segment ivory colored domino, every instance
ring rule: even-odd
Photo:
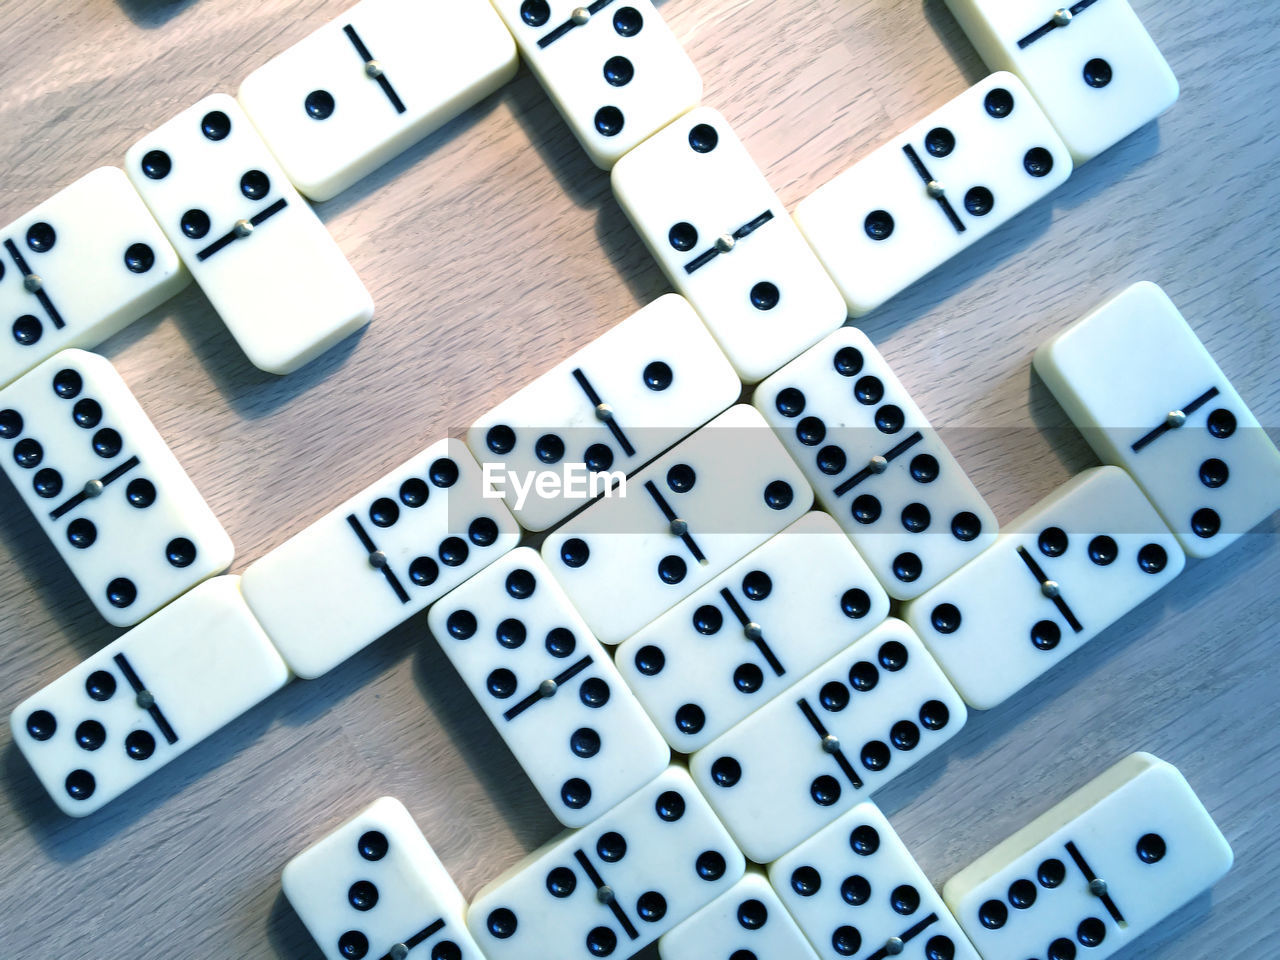
[[[1089,160],[1165,112],[1179,97],[1179,85],[1172,71],[1127,0],[969,0],[945,0],[989,69],[1015,72],[1035,96],[1068,147],[1077,165]]]
[[[1223,876],[1234,862],[1230,845],[1178,769],[1148,753],[1135,752],[1024,827],[950,879],[943,888],[944,899],[985,960],[1024,960],[1026,956],[1105,960],[1132,943]]]
[[[70,816],[83,817],[93,813],[284,686],[291,674],[242,599],[239,576],[222,576],[203,583],[16,706],[10,718],[13,739],[58,807]]]
[[[484,960],[464,924],[466,902],[405,806],[393,797],[382,797],[294,858],[285,867],[280,881],[285,895],[327,960],[358,960],[396,957],[426,960]]]
[[[1280,452],[1168,296],[1155,283],[1139,282],[1121,292],[1042,346],[1035,355],[1033,366],[1101,459],[1129,471],[1172,529],[1188,555],[1202,559],[1216,555],[1280,507]]]
[[[237,98],[296,187],[311,200],[325,201],[340,193],[508,81],[517,69],[516,47],[510,35],[487,0],[362,0],[252,72],[241,84]]]
[[[1070,176],[1073,161],[1064,143],[1024,84],[1012,73],[1000,72],[988,76],[851,166],[796,205],[794,219],[842,294],[852,317],[875,309],[1052,192]]]
[[[0,322],[8,331],[0,331],[0,387],[64,348],[94,346],[181,291],[192,278],[123,171],[111,166],[96,169],[67,186],[0,231]]]
[[[102,616],[115,626],[132,626],[203,580],[228,568],[235,553],[229,536],[112,364],[103,357],[76,348],[56,354],[0,392],[0,466]]]
[[[294,188],[234,97],[216,93],[191,106],[133,145],[126,154],[126,172],[207,297],[250,361],[264,371],[284,375],[299,368],[368,323],[373,314],[373,300],[322,223]]]

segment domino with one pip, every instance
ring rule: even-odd
[[[600,499],[550,534],[542,544],[543,557],[593,632],[603,643],[618,644],[809,510],[813,491],[755,409],[738,403],[630,478],[613,496]]]
[[[889,612],[889,598],[852,545],[828,514],[812,510],[616,648],[618,668],[674,750],[693,753],[778,696],[798,680],[885,620]]]
[[[453,0],[427,3],[420,0],[361,0],[334,19],[252,72],[241,84],[237,98],[296,187],[315,202],[330,199],[505,83],[518,67],[514,41],[487,0]]]
[[[1166,585],[1182,571],[1186,560],[1178,542],[1130,477],[1117,467],[1106,466],[1084,471],[1007,526],[992,546],[949,578],[908,604],[904,613],[968,704],[979,709],[993,708],[1050,669]]]
[[[742,391],[734,371],[688,302],[676,294],[667,294],[646,305],[483,415],[467,432],[466,441],[484,469],[500,481],[504,499],[522,526],[535,532],[546,529],[586,503],[595,488],[611,487],[619,474],[629,475],[733,403]],[[539,480],[556,470],[559,483],[542,487]],[[574,470],[578,468],[584,495],[575,495]]]
[[[950,0],[945,1],[989,68],[1015,72],[1035,96],[1079,164],[1097,155],[1169,109],[1179,96],[1179,83],[1127,0]]]
[[[944,899],[986,960],[1025,960],[1029,955],[1053,960],[1106,960],[1154,927],[1225,874],[1234,861],[1230,846],[1181,773],[1173,766],[1145,752],[1130,755],[1024,827],[950,879],[943,888]]]
[[[617,162],[610,177],[617,200],[676,290],[689,299],[745,383],[760,380],[845,321],[846,311],[837,291],[743,143],[722,115],[704,106],[676,120]]]
[[[690,757],[691,775],[746,855],[758,863],[771,862],[947,743],[963,726],[968,717],[963,702],[911,629],[899,619],[888,620]]]

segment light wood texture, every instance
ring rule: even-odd
[[[236,540],[237,570],[435,438],[460,434],[479,413],[667,288],[663,278],[537,84],[524,69],[510,85],[318,211],[378,302],[373,325],[302,371],[281,380],[253,369],[194,287],[103,346]],[[322,679],[296,683],[87,822],[63,818],[46,799],[4,727],[0,734],[0,897],[5,957],[319,957],[279,890],[279,871],[287,859],[381,793],[403,798],[467,895],[556,831],[553,820],[417,617]],[[1276,9],[1226,0],[1134,0],[1183,85],[1183,98],[1167,117],[1081,169],[1055,195],[862,322],[1005,521],[1095,460],[1028,366],[1036,345],[1128,282],[1147,277],[1165,286],[1264,424],[1280,423],[1276,182],[1280,174]],[[1127,753],[1147,749],[1181,767],[1230,839],[1238,862],[1223,883],[1126,956],[1186,960],[1264,956],[1279,924],[1280,840],[1274,810],[1280,782],[1275,625],[1280,619],[1280,521],[1275,517],[1215,561],[1200,563],[1105,636],[999,709],[975,716],[949,748],[882,793],[878,800],[936,883]],[[207,92],[233,89],[251,69],[342,10],[346,0],[91,0],[52,4],[0,3],[0,224],[96,165],[120,162],[128,144]],[[986,72],[940,0],[667,0],[662,9],[706,78],[706,101],[724,111],[788,205]],[[0,707],[6,710],[112,638],[8,485],[0,483]]]

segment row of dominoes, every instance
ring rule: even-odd
[[[290,373],[369,321],[374,309],[370,296],[297,189],[315,201],[330,198],[507,81],[516,69],[516,44],[595,163],[612,171],[617,198],[677,289],[691,301],[744,381],[757,382],[853,315],[867,312],[1054,189],[1073,168],[1165,110],[1178,95],[1175,78],[1125,0],[1084,0],[1049,16],[1004,0],[948,0],[990,65],[1015,72],[994,74],[843,173],[799,205],[794,222],[723,118],[699,102],[702,78],[649,0],[598,0],[585,6],[532,0],[459,0],[438,9],[407,0],[365,0],[246,77],[237,100],[221,93],[202,100],[135,144],[126,154],[125,169],[99,168],[3,230],[0,302],[12,315],[12,343],[0,358],[0,383],[7,383],[65,347],[94,345],[180,290],[194,276],[253,364],[269,372]]]
[[[484,467],[456,440],[433,445],[233,577],[202,584],[15,709],[14,737],[61,808],[86,815],[284,684],[290,672],[315,678],[429,604],[432,631],[558,818],[571,827],[591,822],[660,772],[671,748],[690,755],[693,775],[744,851],[757,862],[772,861],[948,740],[965,722],[965,704],[989,708],[1027,684],[1177,575],[1187,548],[1212,553],[1271,512],[1280,496],[1280,454],[1160,289],[1140,283],[1046,345],[1036,362],[1106,460],[1130,468],[1178,534],[1171,532],[1127,473],[1113,466],[1086,472],[997,537],[990,511],[866,337],[852,327],[838,331],[756,389],[753,406],[735,405],[608,492],[546,537],[541,554],[516,546],[519,529],[485,476],[513,446],[566,446],[640,455],[671,442],[673,409],[700,409],[706,418],[733,400],[737,382],[681,298],[663,297],[481,419],[468,434]],[[68,350],[0,393],[0,427],[10,455],[0,461],[83,582],[100,584],[107,600],[159,584],[179,591],[216,571],[222,532],[173,527],[208,511],[105,359]],[[512,427],[505,413],[541,411],[553,428]],[[698,397],[720,366],[726,388],[715,402]],[[907,597],[906,620],[888,620],[890,596]],[[812,480],[830,513],[809,512]],[[616,668],[599,641],[619,645]]]
[[[558,817],[569,826],[628,816],[645,804],[689,835],[725,832],[682,775],[661,773],[670,755],[599,643],[628,640],[669,609],[702,636],[731,615],[759,661],[732,663],[732,691],[672,689],[660,633],[619,652],[637,693],[656,683],[679,738],[702,737],[691,768],[715,811],[752,858],[773,860],[950,737],[964,721],[964,705],[910,629],[887,616],[889,599],[917,600],[907,614],[970,703],[998,702],[1179,572],[1182,552],[1124,473],[1101,470],[1032,513],[1038,536],[1012,549],[1074,639],[1048,617],[1031,626],[1032,647],[1053,656],[1016,663],[993,695],[958,675],[1011,631],[1009,597],[960,609],[969,570],[985,589],[1002,568],[994,518],[865,337],[846,329],[813,346],[851,313],[864,313],[1055,188],[1089,152],[1070,127],[1098,128],[1076,91],[1054,107],[1069,56],[1036,81],[1044,62],[1010,62],[1035,90],[1057,133],[1016,77],[996,73],[801,203],[793,222],[722,117],[697,103],[701,81],[651,6],[597,2],[557,19],[548,3],[498,7],[529,62],[597,163],[611,165],[618,199],[686,302],[673,297],[647,308],[694,360],[655,359],[615,377],[626,340],[572,358],[475,427],[468,439],[486,467],[523,457],[532,470],[578,462],[565,443],[586,437],[581,462],[596,474],[618,464],[634,496],[606,497],[548,536],[542,556],[513,549],[519,530],[499,502],[484,503],[481,468],[457,442],[437,444],[234,577],[204,583],[14,711],[14,734],[53,796],[68,811],[86,814],[297,675],[315,677],[492,563],[430,612],[432,629]],[[369,319],[368,295],[283,174],[316,199],[333,194],[511,75],[515,51],[486,6],[474,4],[458,35],[485,45],[449,98],[406,66],[419,47],[390,39],[413,15],[401,5],[367,0],[246,80],[240,102],[217,96],[193,106],[132,149],[125,162],[139,192],[256,365],[291,371]],[[101,358],[62,353],[13,385],[0,403],[21,491],[105,611],[136,619],[230,563],[230,545],[212,517],[202,517],[202,537],[172,536],[173,503],[199,499],[164,446],[132,453],[111,418],[146,419],[108,402]],[[603,878],[627,847],[615,830],[552,871],[541,857],[499,891],[519,897],[545,883],[552,898],[571,899],[581,867],[583,896],[608,909],[617,924],[576,933],[498,903],[484,913],[490,956],[542,955],[554,935],[597,957],[649,942],[706,901],[645,891],[629,913]],[[775,588],[767,571],[737,567],[785,540],[807,566],[820,539],[855,586],[841,590],[839,616],[863,624],[824,651],[793,650],[746,612]],[[1084,64],[1083,82],[1138,112],[1112,111],[1111,143],[1171,103],[1177,85],[1151,43]],[[1086,555],[1097,568],[1128,560],[1150,579],[1096,587],[1083,623],[1053,564],[1078,532],[1068,521],[1092,531]],[[1246,450],[1244,482],[1257,490],[1237,516],[1204,506],[1191,521],[1193,535],[1224,545],[1267,500],[1277,460],[1264,437]],[[131,240],[124,267],[155,284],[131,306],[111,305],[116,326],[183,280],[171,249]],[[168,564],[158,586],[114,571],[130,516],[160,500],[151,562]],[[1087,13],[1097,28],[1146,37],[1125,4],[1082,2],[1019,38],[1022,51]],[[633,471],[728,406],[743,381],[753,384],[812,346],[755,393],[781,444],[750,407],[734,407],[639,473]],[[10,238],[6,243],[23,288],[58,331],[67,323],[48,286]],[[742,856],[727,839],[691,864],[696,878],[715,884],[742,874]],[[845,707],[876,688],[885,731],[859,721],[845,737],[861,751],[855,763],[840,741]],[[526,527],[540,530],[563,519],[573,502],[538,485]],[[374,99],[397,112],[378,129],[341,127],[344,105]],[[84,457],[45,461],[45,408],[53,436],[84,430]],[[19,227],[32,254],[68,249],[45,218]],[[231,172],[232,197],[191,209],[193,185]],[[974,34],[1020,17],[981,2],[965,24]],[[297,310],[304,275],[309,285],[308,329],[280,329],[281,303]],[[1205,399],[1164,415],[1158,439],[1198,416]],[[16,343],[33,347],[44,329],[32,313],[13,328]],[[989,166],[964,148],[971,139],[1009,168],[970,186]],[[348,891],[351,907],[373,909],[379,889],[368,881]],[[1233,418],[1226,440],[1247,412],[1228,384],[1217,393]],[[393,957],[431,940],[430,925],[386,948]],[[438,101],[410,111],[402,97],[422,82]],[[815,665],[796,704],[771,699]],[[811,504],[810,481],[859,552]],[[963,941],[932,933],[918,941],[940,956]],[[1204,489],[1226,484],[1226,463],[1213,457]],[[769,691],[743,709],[707,710],[763,688]],[[67,701],[88,696],[93,716],[65,718]],[[859,951],[842,927],[831,942],[839,956]],[[97,171],[103,191],[127,191],[123,177]],[[277,239],[235,259],[258,229]],[[1068,409],[1087,422],[1097,409],[1085,396]],[[1093,375],[1092,367],[1063,373],[1064,390]],[[675,607],[706,587],[714,602]],[[168,641],[180,621],[188,633],[182,649]],[[948,531],[924,538],[936,512]],[[796,756],[801,766],[778,778],[779,763]],[[141,476],[153,461],[168,485]],[[359,63],[343,75],[335,49]],[[335,956],[364,955],[352,939]],[[911,617],[920,608],[936,636]],[[607,88],[581,83],[601,72]],[[547,745],[562,732],[563,756]]]
[[[632,487],[646,490],[637,500],[649,513],[625,520],[637,528],[586,519],[629,503],[627,499],[601,499],[544,544],[545,556],[570,568],[583,549],[610,558],[618,554],[598,538],[631,537],[647,528],[653,548],[632,546],[621,563],[606,569],[605,580],[642,584],[636,595],[648,601],[618,612],[643,624],[672,598],[643,590],[643,576],[689,596],[624,644],[622,662],[649,708],[665,699],[669,705],[692,693],[703,698],[697,709],[730,726],[727,734],[693,756],[693,770],[716,814],[711,814],[683,774],[662,774],[668,755],[583,620],[536,554],[524,548],[507,554],[432,607],[428,623],[556,814],[567,823],[590,823],[601,817],[627,825],[663,782],[684,800],[696,799],[700,805],[702,852],[728,858],[708,875],[724,872],[712,886],[674,877],[643,891],[633,911],[609,909],[620,929],[600,923],[599,889],[628,882],[629,874],[614,880],[608,857],[618,855],[597,844],[595,859],[581,846],[569,862],[566,840],[478,901],[484,938],[505,943],[520,929],[518,910],[554,872],[566,898],[583,876],[599,884],[583,890],[596,896],[574,900],[574,923],[582,906],[591,925],[581,930],[552,913],[556,926],[539,931],[538,924],[526,918],[509,956],[534,955],[554,928],[571,950],[607,956],[625,936],[633,949],[656,937],[721,892],[732,900],[727,889],[740,872],[741,855],[729,842],[709,844],[707,822],[727,837],[714,815],[722,817],[734,839],[756,859],[776,860],[799,841],[795,857],[810,861],[823,849],[837,849],[826,832],[861,829],[875,809],[855,802],[917,758],[944,742],[963,723],[964,707],[911,631],[899,621],[887,621],[856,640],[860,632],[882,620],[890,606],[883,587],[827,514],[807,513],[808,488],[774,438],[747,407],[735,407],[717,421],[717,431],[701,430],[633,478]],[[15,736],[56,798],[76,812],[88,811],[192,744],[285,682],[289,674],[254,616],[241,598],[234,578],[218,578],[195,589],[15,711]],[[419,605],[405,607],[401,594],[428,584],[450,557],[460,558],[470,549],[493,544],[503,508],[495,499],[493,515],[476,515],[476,498],[464,505],[441,503],[441,491],[464,492],[479,485],[480,470],[456,441],[432,448],[281,548],[277,559],[264,558],[266,604],[282,604],[279,622],[293,640],[281,643],[291,660],[311,658],[310,674],[360,647]],[[849,328],[838,333],[757,391],[778,410],[783,430],[812,438],[817,427],[794,428],[797,389],[815,397],[824,383],[844,383],[836,408],[820,413],[838,433],[830,437],[849,447],[851,464],[899,461],[856,442],[861,434],[877,440],[886,430],[929,429],[862,334]],[[1148,326],[1136,335],[1182,350],[1178,374],[1191,384],[1210,384],[1216,404],[1198,404],[1191,415],[1204,418],[1205,434],[1169,426],[1160,433],[1172,444],[1216,445],[1235,436],[1232,464],[1247,485],[1277,468],[1277,454],[1259,443],[1248,413],[1176,313],[1151,310],[1155,288],[1140,286],[1056,340],[1056,345],[1086,342],[1085,355],[1095,357],[1085,374],[1095,377],[1106,352],[1087,342],[1096,336],[1111,344],[1111,326],[1129,327],[1145,317]],[[925,950],[968,950],[937,903],[890,935],[898,916],[915,915],[917,900],[905,894],[853,924],[841,922],[828,905],[814,908],[807,922],[802,914],[809,901],[794,900],[804,930],[825,955],[858,955],[858,944],[886,936],[907,942],[930,930],[919,942]],[[573,360],[571,369],[555,372],[529,389],[581,391],[584,377],[596,397],[619,401],[609,416],[591,425],[598,443],[609,443],[650,422],[643,401],[617,396],[612,384],[655,380],[655,362],[687,374],[691,368],[639,349],[643,341],[620,342],[614,361],[624,363],[631,376],[600,367],[600,347],[594,343]],[[325,949],[350,957],[373,934],[394,944],[439,946],[437,918],[410,933],[400,931],[394,898],[367,920],[379,922],[375,934],[324,905],[325,921],[314,919],[304,893],[289,892]],[[1100,471],[1105,483],[1060,522],[1077,536],[1078,528],[1113,530],[1106,523],[1117,515],[1108,511],[1100,520],[1089,511],[1118,500],[1123,521],[1144,524],[1128,537],[1117,535],[1115,550],[1143,555],[1133,538],[1150,536],[1160,524],[1120,470]],[[707,708],[722,701],[705,678],[732,674],[735,690],[749,694],[770,670],[791,668],[795,677],[833,650],[836,656],[793,688],[799,699],[775,697],[789,684],[780,677],[764,694],[777,698],[738,726]],[[670,643],[670,631],[693,629],[699,640],[715,638],[725,617],[732,618],[722,644],[704,660],[668,672],[668,676],[697,676],[700,682],[650,696],[639,677],[654,677],[653,665],[668,657],[698,655],[690,643]],[[1093,587],[1087,621],[1095,631],[1144,594],[1129,582]],[[755,797],[768,815],[763,827],[742,815],[753,805],[725,801],[717,794],[753,773],[751,763],[762,764],[770,781],[790,789],[761,793],[758,776]],[[96,384],[87,365],[73,378],[53,363],[43,375],[24,379],[14,388],[33,382],[49,387],[78,429],[81,418],[72,410],[80,397],[67,384]],[[1081,918],[1076,937],[1091,943],[1111,930],[1111,943],[1120,944],[1143,929],[1126,918],[1139,905],[1131,902],[1114,927],[1094,913]],[[1147,925],[1215,876],[1210,868],[1176,870],[1178,887],[1155,907],[1144,906]],[[400,530],[395,543],[384,541],[383,533],[396,528],[402,509],[406,514],[434,502],[438,511],[457,510],[433,521],[440,532],[421,536],[422,525]],[[899,475],[871,470],[875,495],[889,500],[895,486],[919,484],[936,471],[919,465]],[[915,441],[909,451],[946,461],[946,485],[971,490],[944,450],[930,437]],[[691,580],[705,584],[698,594],[663,572],[665,560],[687,549]],[[356,910],[370,910],[378,903],[377,881],[361,880],[348,889],[349,902]],[[925,882],[910,882],[918,873],[896,843],[893,865],[912,892],[935,898]],[[991,624],[986,639],[1013,647],[1026,640],[1002,623]],[[1245,430],[1231,435],[1208,427],[1218,409],[1226,409]],[[763,519],[780,512],[781,519],[733,526],[751,511],[751,500],[764,501]],[[867,741],[856,761],[842,755],[840,739],[859,744],[871,731],[884,738]],[[682,704],[669,713],[682,737],[688,734],[690,712]],[[868,790],[841,790],[840,775],[866,776]],[[440,544],[432,556],[422,557],[395,544],[415,545],[429,540]],[[1009,672],[1025,683],[1054,661],[1051,656],[1041,664]],[[112,761],[107,753],[91,772],[84,759],[104,748],[122,752]],[[810,897],[807,872],[791,886],[796,897]],[[396,895],[422,910],[424,901],[408,886]],[[1014,589],[1004,594],[1004,607],[1018,609],[1015,601],[1031,592]],[[669,496],[681,507],[673,522],[659,502]],[[806,649],[812,638],[834,636],[829,649]],[[758,529],[766,523],[789,526],[773,539]],[[1208,848],[1224,870],[1226,855],[1218,839]],[[840,412],[863,408],[874,428]],[[763,543],[738,564],[732,561],[748,542]],[[488,438],[494,430],[491,415],[472,433]],[[639,848],[660,850],[665,864],[671,846],[657,846],[658,837]],[[722,751],[727,743],[743,750],[726,765]],[[1180,557],[1175,541],[1166,532],[1161,548]],[[750,644],[746,658],[742,639],[734,641],[733,618]],[[698,939],[697,929],[714,921],[701,917],[684,936]],[[699,489],[716,495],[698,502],[683,499]],[[1069,910],[1091,902],[1078,893],[1067,901]],[[91,706],[68,717],[67,703],[77,701]],[[109,397],[98,388],[104,413],[115,412]],[[1175,460],[1197,461],[1202,455],[1184,449]],[[869,707],[849,703],[853,697],[878,697]],[[1035,928],[1017,939],[1040,935],[1038,922],[1010,929]],[[761,615],[771,597],[780,617]],[[557,757],[547,744],[562,741],[566,753]],[[648,492],[648,478],[662,486],[657,499]],[[601,585],[582,587],[583,605]],[[486,953],[506,957],[503,947],[489,943]],[[1149,404],[1157,384],[1149,382],[1142,401]],[[1115,379],[1104,375],[1094,390],[1105,390]],[[624,836],[597,823],[591,832]],[[668,916],[668,895],[683,905]],[[677,310],[680,301],[669,297],[661,309]],[[562,659],[565,668],[554,672],[544,665]],[[1168,376],[1168,369],[1151,369],[1146,377]],[[792,756],[799,758],[800,767],[778,765]],[[247,584],[258,579],[254,563],[246,575]],[[606,610],[599,610],[602,625],[614,622]],[[172,643],[179,622],[185,643]],[[1098,553],[1092,542],[1108,533],[1090,537],[1090,558]],[[821,936],[830,936],[833,954],[825,950]],[[820,731],[810,721],[818,718],[830,726]],[[574,423],[575,416],[561,415],[557,424]],[[999,551],[993,546],[970,566]],[[326,889],[328,876],[310,880]],[[675,958],[680,940],[665,950]],[[492,557],[515,541],[513,533]],[[574,692],[573,697],[553,697],[561,690]],[[921,554],[932,559],[933,550],[920,547]],[[451,529],[467,536],[441,536]],[[488,650],[476,641],[493,639]],[[884,757],[895,757],[887,773]],[[981,885],[988,892],[999,878]],[[475,569],[467,566],[453,582]],[[1038,547],[1047,559],[1055,552]],[[343,929],[326,933],[333,922]],[[776,923],[782,937],[788,925]]]
[[[1221,877],[1233,862],[1230,846],[1178,770],[1147,753],[1127,757],[953,877],[939,896],[882,813],[870,800],[861,803],[761,872],[749,867],[685,772],[673,766],[591,826],[566,833],[531,854],[477,894],[469,907],[405,807],[385,796],[289,862],[282,873],[283,891],[328,960],[408,957],[415,948],[435,960],[522,960],[628,957],[656,940],[662,960],[885,960],[896,955],[926,960],[1073,960],[1077,955],[1104,958],[1123,948]]]
[[[15,346],[0,365],[0,380],[8,381],[65,345],[94,343],[174,292],[185,282],[182,257],[256,363],[269,370],[290,370],[369,318],[369,298],[237,104],[230,97],[214,96],[186,111],[128,151],[127,170],[150,212],[118,169],[98,169],[5,230],[4,244],[14,269],[0,268],[0,302],[13,299]],[[839,297],[741,144],[717,114],[697,109],[649,140],[614,170],[619,197],[679,288],[685,292],[744,380],[758,380],[844,320]],[[330,196],[508,77],[515,63],[511,38],[488,6],[476,0],[450,5],[449,23],[425,22],[431,14],[397,0],[366,0],[246,79],[240,96],[293,180],[314,197]],[[651,7],[595,4],[561,19],[543,2],[500,11],[585,146],[605,166],[698,100],[697,74]],[[196,522],[204,537],[174,536],[151,549],[169,564],[153,584],[106,572],[90,591],[103,615],[118,625],[130,625],[230,561],[230,545],[206,514]],[[598,118],[624,114],[621,106],[587,106],[580,79],[599,58],[593,44],[621,43],[630,54],[605,57],[606,88],[625,96],[626,132]],[[996,77],[939,112],[995,117],[988,105],[997,100],[1006,120],[1013,77]],[[725,404],[712,402],[709,411],[672,411],[677,427],[660,433],[631,463],[640,464]],[[98,534],[83,523],[55,538],[75,569]],[[443,38],[450,56],[424,63],[418,33]],[[644,71],[637,87],[618,61],[665,64],[652,81]],[[689,219],[653,218],[678,185],[686,192],[677,205]],[[61,496],[62,476],[35,487],[39,505]],[[531,512],[520,521],[537,530],[564,516]],[[215,199],[191,207],[206,180]],[[512,450],[516,460],[530,452],[544,462],[557,452]],[[725,256],[749,240],[753,254]],[[41,438],[22,435],[18,443],[24,451]],[[1024,196],[1000,213],[1003,217],[1030,200]],[[36,475],[45,480],[57,472],[45,464]],[[939,161],[938,149],[924,142],[925,153]],[[1131,90],[1107,85],[1107,97]]]

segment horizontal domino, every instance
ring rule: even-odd
[[[249,74],[241,84],[237,98],[297,188],[315,202],[332,198],[511,79],[517,67],[515,43],[487,0],[451,0],[447,3],[423,3],[418,0],[362,0]]]
[[[676,750],[689,754],[710,742],[876,626],[889,615],[889,598],[852,545],[828,514],[812,510],[616,648],[617,667],[669,743]]]
[[[465,926],[465,900],[410,814],[398,800],[384,796],[286,863],[280,882],[285,896],[328,960],[357,960],[398,957],[429,957],[433,960],[484,960]]]
[[[1023,960],[1028,956],[1105,960],[1135,941],[1223,876],[1234,862],[1230,846],[1179,770],[1148,753],[1134,753],[1050,809],[947,881],[942,896],[986,960]]]
[[[668,748],[604,650],[556,582],[536,551],[522,546],[500,558],[433,605],[428,617],[430,630],[557,819],[571,828],[589,823],[658,775],[671,762]]]
[[[661,960],[817,960],[805,937],[763,874],[750,870],[735,885],[660,939],[657,947]]]
[[[1154,283],[1140,282],[1119,293],[1038,349],[1033,366],[1103,462],[1126,468],[1153,503],[1189,555],[1200,558],[1214,556],[1280,507],[1280,452],[1167,295]]]
[[[13,739],[58,807],[71,816],[82,817],[91,814],[282,687],[290,679],[287,668],[242,599],[238,577],[224,576],[204,582],[18,705],[9,716]]]
[[[323,224],[294,188],[236,100],[225,94],[214,94],[192,105],[133,145],[126,153],[125,171],[193,276],[250,361],[264,371],[282,375],[293,372],[369,322],[373,312],[372,299]]]
[[[322,675],[510,550],[519,541],[518,527],[500,499],[483,495],[479,468],[460,440],[439,441],[338,506],[253,563],[243,573],[245,599],[293,671],[307,680]]]
[[[813,491],[757,412],[748,405],[738,403],[630,478],[625,485],[582,511],[547,537],[541,549],[544,559],[597,637],[608,645],[622,641],[808,510]]]
[[[941,747],[962,728],[968,716],[962,700],[911,629],[902,621],[891,618],[689,758],[691,774],[746,856],[757,863],[770,863]]]
[[[103,357],[76,348],[60,352],[0,391],[0,466],[102,616],[115,626],[132,626],[205,578],[227,569],[235,555],[231,540],[115,368]]]
[[[1015,72],[1036,97],[1069,148],[1077,164],[1092,158],[1167,110],[1178,99],[1179,85],[1169,66],[1127,0],[1078,0],[1070,5],[1058,0],[945,0],[989,69]]]
[[[768,878],[822,960],[840,960],[851,957],[869,960],[903,957],[912,960],[979,960],[979,956],[898,835],[875,804],[865,800],[768,867]]]
[[[794,214],[798,226],[839,288],[853,317],[870,312],[1056,189],[1072,172],[1072,161],[1065,145],[1023,83],[1009,72],[990,75],[844,171],[798,204]]]
[[[744,874],[744,859],[684,770],[673,766],[592,825],[566,833],[526,857],[480,891],[471,902],[467,924],[488,960],[569,960],[632,955],[653,942],[728,889]]]
[[[935,585],[995,541],[997,518],[915,401],[864,332],[853,327],[840,328],[760,384],[752,399],[814,486],[817,500],[840,524],[893,598],[906,601]]]
[[[1130,477],[1120,469],[1107,466],[1084,471],[1008,525],[990,548],[942,583],[907,605],[904,614],[968,704],[981,710],[994,707],[1053,667],[1167,584],[1183,570],[1186,559],[1177,541]]]
[[[689,303],[677,294],[667,294],[645,306],[484,414],[468,431],[465,440],[523,527],[541,532],[585,504],[618,473],[630,474],[736,401],[742,384]]]
[[[95,346],[183,289],[191,277],[122,170],[116,167],[100,167],[77,180],[0,231],[0,322],[8,328],[0,338],[0,387],[64,348]]]

